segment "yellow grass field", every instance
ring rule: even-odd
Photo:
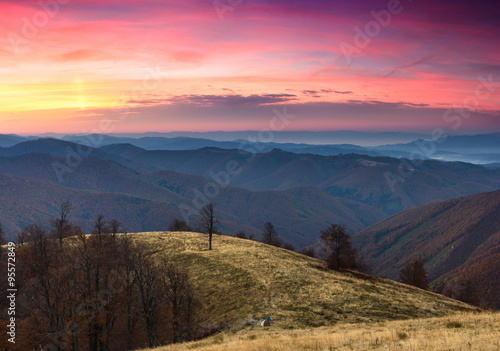
[[[467,350],[496,351],[500,350],[500,313],[484,313],[469,314],[462,313],[454,316],[398,321],[353,324],[349,323],[339,324],[335,326],[284,331],[272,326],[268,328],[257,327],[234,334],[228,333],[223,333],[201,341],[167,346],[156,350],[163,351],[180,351],[187,350],[210,351],[290,351],[315,350],[319,351],[344,350],[366,350],[451,351]]]
[[[197,295],[201,303],[199,316],[202,323],[227,323],[227,329],[222,333],[201,341],[165,347],[161,350],[317,350],[363,350],[368,349],[391,350],[497,350],[500,329],[499,314],[480,313],[479,309],[443,296],[385,279],[373,277],[353,272],[337,272],[326,269],[323,262],[300,254],[248,240],[226,236],[214,235],[212,252],[208,250],[208,235],[188,232],[152,232],[131,234],[132,238],[148,243],[161,254],[188,270]],[[255,324],[255,319],[261,321],[267,314],[275,318],[270,328],[263,328]]]

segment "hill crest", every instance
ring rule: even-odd
[[[227,236],[213,235],[213,250],[208,250],[208,240],[205,234],[189,232],[151,232],[131,234],[133,239],[149,243],[172,261],[187,269],[201,301],[201,318],[212,323],[226,322],[233,326],[242,326],[252,318],[261,319],[267,315],[274,317],[274,324],[282,328],[313,327],[335,324],[339,322],[362,322],[446,315],[462,310],[478,310],[468,305],[433,293],[385,279],[373,277],[354,272],[337,272],[326,269],[324,262],[293,252],[254,241]]]

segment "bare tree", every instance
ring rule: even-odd
[[[68,293],[66,275],[65,271],[61,269],[55,272],[55,267],[59,267],[59,260],[62,256],[59,247],[51,240],[50,240],[44,227],[39,224],[32,224],[26,228],[28,247],[26,253],[26,257],[21,260],[26,264],[25,277],[27,281],[26,285],[24,289],[28,308],[36,308],[40,314],[35,316],[34,321],[36,326],[34,330],[41,338],[47,339],[51,339],[56,342],[56,349],[62,349],[57,343],[65,334],[64,322],[67,316],[67,312],[65,308],[64,301]]]
[[[427,290],[428,286],[427,272],[424,266],[426,260],[419,256],[419,257],[413,259],[406,264],[400,271],[400,278],[401,282],[406,284],[411,285]]]
[[[122,229],[121,224],[117,219],[112,219],[109,223],[109,228],[111,233],[113,237],[114,238],[115,238],[117,233]]]
[[[89,317],[85,320],[87,332],[88,350],[107,350],[110,343],[110,336],[116,320],[117,320],[117,310],[123,300],[112,291],[120,290],[113,286],[115,272],[120,268],[121,258],[119,255],[118,245],[112,236],[102,231],[100,235],[96,229],[96,234],[88,237],[81,236],[81,245],[78,246],[79,272],[81,276],[80,291],[83,308],[82,313]]]
[[[180,341],[189,340],[192,335],[192,328],[194,311],[194,296],[192,287],[187,272],[170,263],[163,261],[162,268],[163,276],[162,280],[164,285],[166,299],[170,309],[172,321],[171,320],[172,329],[171,327],[172,342],[176,343]]]
[[[132,239],[126,234],[120,239],[120,256],[122,259],[121,269],[119,271],[120,276],[123,283],[126,320],[126,350],[133,350],[133,339],[135,327],[138,321],[137,312],[134,302],[136,280],[135,269],[140,263],[139,261],[141,257],[142,253],[145,249],[137,243],[132,241]]]
[[[97,238],[100,241],[102,237],[108,230],[106,223],[104,219],[104,215],[100,214],[97,217],[96,221],[94,223],[94,227],[92,231],[92,235],[93,233]]]
[[[473,281],[469,278],[463,278],[458,281],[459,290],[456,297],[457,299],[466,303],[475,305],[479,305],[479,299],[477,295],[477,291],[476,286]]]
[[[240,232],[237,232],[235,236],[239,238],[246,239],[247,239],[247,235],[246,232],[242,231],[238,231]]]
[[[449,280],[443,288],[441,289],[444,295],[458,300],[466,303],[478,306],[480,305],[480,298],[479,298],[476,286],[472,280],[468,277],[460,277],[458,278],[454,278]]]
[[[192,228],[183,220],[181,220],[177,218],[175,218],[171,223],[168,228],[168,231],[177,231],[175,232],[184,231],[192,231]]]
[[[355,265],[356,250],[352,246],[350,239],[350,235],[344,225],[335,224],[331,224],[328,228],[320,232],[320,236],[321,240],[325,245],[329,251],[329,254],[326,259],[329,268],[339,271],[340,269],[347,268],[353,268]]]
[[[101,215],[96,222],[95,235],[86,235],[76,226],[72,226],[74,238],[64,240],[61,248],[57,237],[48,235],[43,226],[36,224],[24,228],[26,246],[19,248],[19,275],[25,277],[18,286],[20,307],[23,311],[19,318],[26,335],[19,340],[18,349],[41,349],[51,344],[54,350],[84,350],[94,351],[129,350],[146,346],[155,347],[170,342],[179,342],[193,339],[197,330],[195,316],[197,301],[187,271],[164,260],[149,245],[133,240],[125,234],[115,237],[105,231]],[[145,327],[137,328],[142,321]]]
[[[52,232],[52,236],[56,237],[59,241],[59,246],[62,247],[64,238],[70,235],[71,231],[71,225],[68,219],[72,206],[72,204],[68,201],[61,204],[59,215],[57,218],[53,218],[51,221],[53,228]]]
[[[285,243],[282,245],[282,249],[283,248],[290,251],[295,251],[295,249],[293,245],[294,244],[289,243]]]
[[[163,288],[160,277],[160,273],[158,267],[151,258],[149,252],[141,252],[135,268],[135,280],[139,293],[138,295],[141,307],[141,317],[143,320],[145,325],[149,347],[155,347],[161,345],[161,344],[158,338],[158,328],[161,316],[161,309],[164,297],[163,293]]]
[[[263,242],[267,244],[279,247],[281,247],[282,243],[282,241],[277,232],[275,229],[274,225],[269,221],[268,221],[264,224],[264,228],[262,234]]]
[[[212,236],[216,229],[215,224],[217,223],[217,219],[215,218],[214,213],[215,203],[211,202],[202,207],[200,214],[201,216],[199,225],[203,231],[209,235],[209,250],[212,250]]]
[[[15,239],[15,243],[20,246],[22,246],[26,243],[28,234],[27,233],[27,228],[25,227],[26,228],[22,228],[20,232],[16,235]]]

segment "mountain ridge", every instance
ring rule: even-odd
[[[430,203],[392,216],[353,235],[353,241],[372,266],[375,274],[396,279],[400,268],[411,258],[420,255],[427,260],[426,267],[429,273],[429,280],[433,283],[448,282],[452,276],[475,282],[477,289],[481,290],[484,304],[493,308],[499,308],[500,301],[495,289],[500,288],[500,278],[492,273],[500,271],[500,190],[448,200]],[[486,282],[485,276],[493,277]]]

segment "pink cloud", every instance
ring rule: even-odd
[[[298,104],[312,108],[308,118],[297,126],[320,128],[321,123],[328,125],[328,118],[319,117],[324,111],[312,107],[311,102],[332,103],[347,103],[349,99],[395,103],[407,101],[417,106],[424,104],[434,108],[459,104],[474,93],[479,76],[493,74],[498,83],[500,75],[500,58],[498,22],[498,6],[447,0],[438,3],[425,0],[418,2],[404,2],[404,12],[392,17],[391,23],[380,31],[350,64],[342,57],[341,42],[354,45],[355,27],[363,28],[373,18],[369,11],[383,11],[386,3],[348,1],[245,1],[227,12],[221,22],[211,1],[121,1],[73,0],[61,6],[47,24],[38,28],[36,35],[23,43],[20,55],[9,48],[8,33],[22,34],[24,19],[31,21],[35,13],[42,11],[38,1],[1,1],[0,7],[3,17],[0,27],[2,45],[0,57],[6,84],[11,84],[27,96],[38,93],[31,84],[67,83],[68,90],[75,89],[75,81],[82,81],[94,88],[81,86],[81,99],[92,101],[114,100],[141,84],[148,67],[161,67],[162,83],[148,94],[180,96],[210,96],[214,93],[206,86],[210,84],[225,87],[219,91],[222,101],[229,90],[240,96],[262,96],[266,94],[280,94],[285,91],[310,92],[298,95]],[[400,121],[384,117],[374,110],[380,124],[414,128],[413,123],[430,126],[432,119],[423,119]],[[498,88],[490,98],[481,101],[479,109],[500,110]],[[351,110],[347,110],[355,117],[335,122],[340,126],[359,127],[358,116]],[[48,90],[43,93],[55,100],[61,94]],[[252,126],[257,122],[238,120],[241,125]],[[329,89],[350,94],[320,92]],[[198,120],[196,116],[190,116],[189,122]],[[371,126],[372,120],[363,122]]]

